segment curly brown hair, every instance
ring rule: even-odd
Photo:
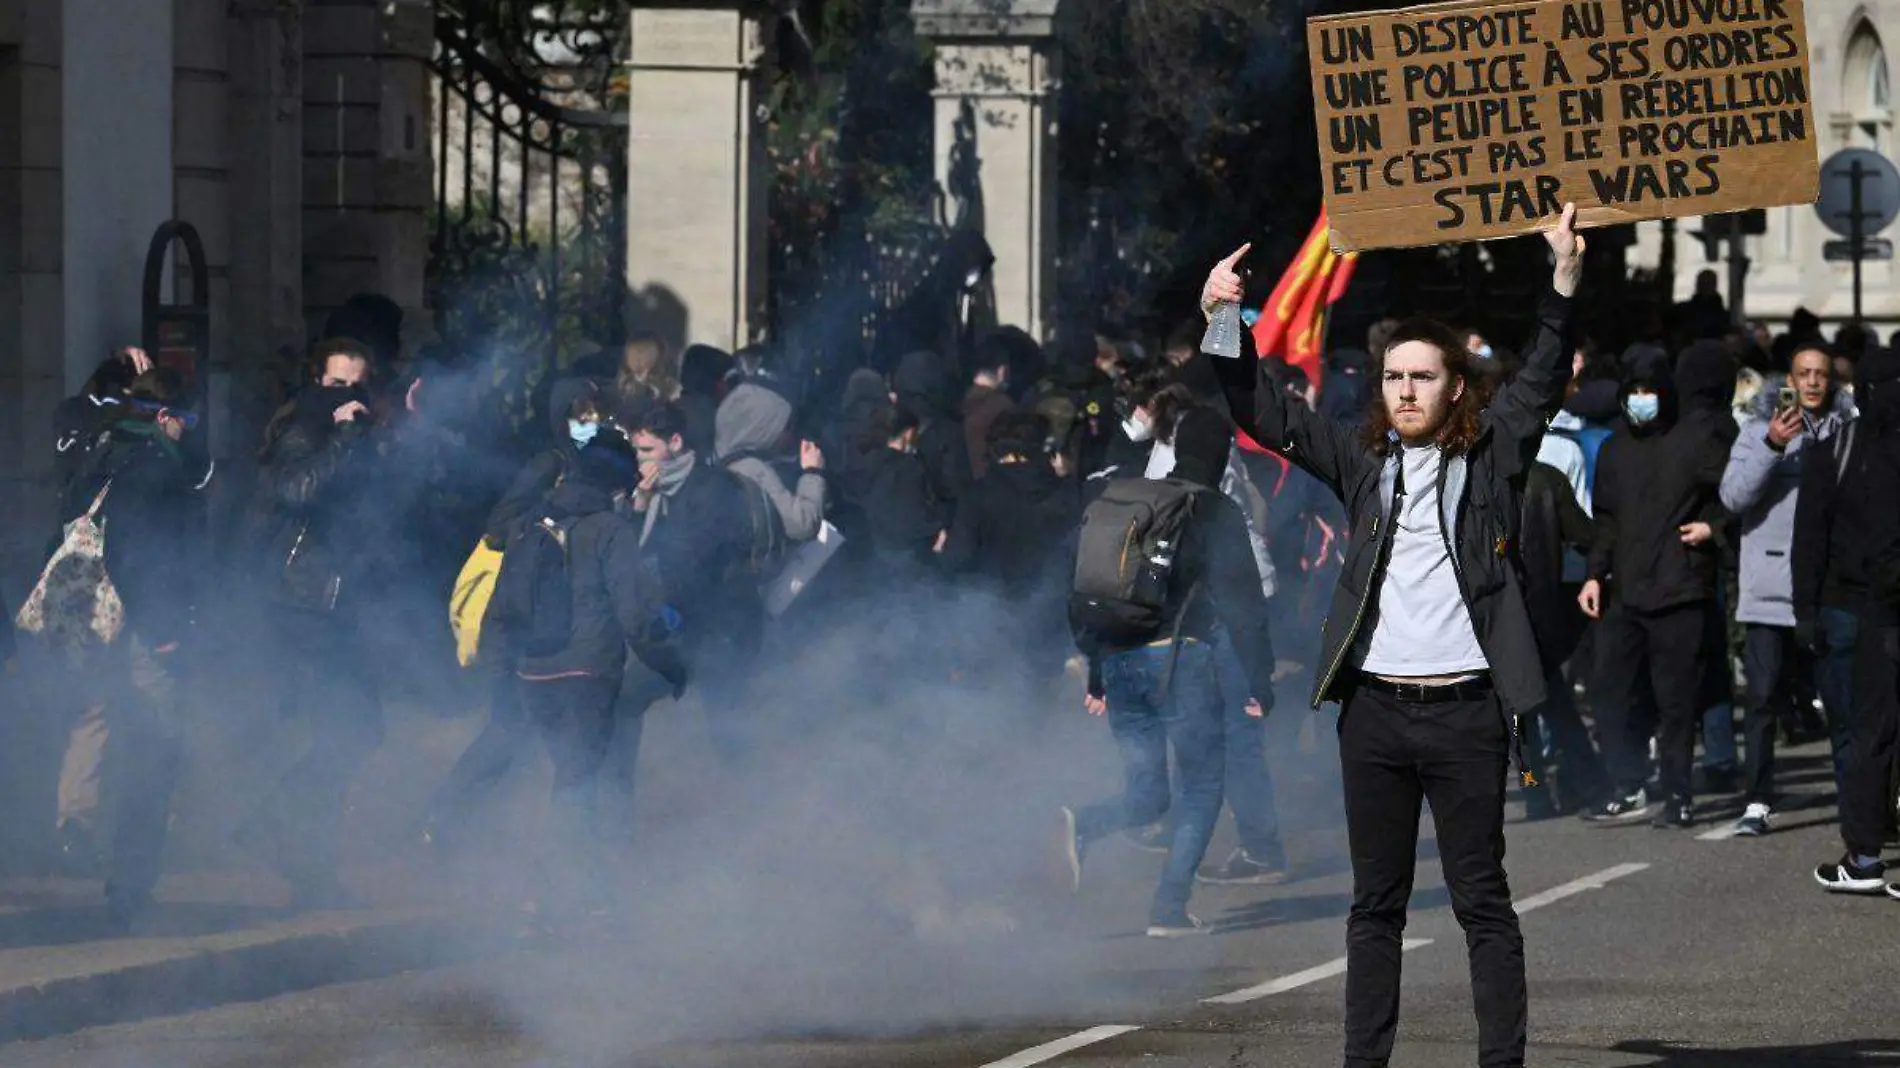
[[[1448,456],[1466,453],[1476,442],[1481,430],[1481,416],[1497,390],[1498,376],[1491,374],[1466,350],[1463,339],[1455,330],[1435,320],[1416,318],[1397,325],[1382,350],[1374,354],[1377,364],[1373,378],[1374,391],[1361,431],[1362,445],[1381,457],[1392,451],[1394,428],[1384,402],[1382,388],[1385,358],[1397,347],[1408,342],[1422,342],[1440,351],[1449,380],[1464,387],[1436,435],[1437,444]]]

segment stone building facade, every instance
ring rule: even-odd
[[[192,223],[204,240],[210,310],[209,378],[214,453],[229,456],[245,451],[255,432],[230,416],[297,357],[328,311],[356,292],[374,291],[420,312],[430,196],[427,72],[432,18],[428,0],[7,0],[0,4],[0,517],[0,554],[13,574],[49,534],[50,414],[112,347],[141,337],[143,267],[152,234],[168,218]]]
[[[1874,149],[1892,159],[1900,155],[1895,129],[1896,105],[1892,89],[1894,48],[1900,48],[1900,0],[1806,0],[1807,28],[1813,80],[1811,88],[1820,159],[1846,147]],[[1745,240],[1751,262],[1743,304],[1747,316],[1784,323],[1797,307],[1804,307],[1834,324],[1852,316],[1851,266],[1825,262],[1822,245],[1837,236],[1823,226],[1811,205],[1769,209],[1767,234]],[[1900,324],[1900,271],[1891,263],[1864,264],[1864,317],[1885,337]],[[1727,297],[1727,271],[1720,262],[1706,262],[1702,246],[1689,235],[1702,224],[1690,218],[1677,223],[1676,299],[1689,297],[1700,269],[1715,269]],[[1639,241],[1631,256],[1632,265],[1654,266],[1661,255],[1663,227],[1657,222],[1639,226]],[[1900,225],[1885,235],[1900,239]]]

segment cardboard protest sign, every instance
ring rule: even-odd
[[[1315,18],[1307,23],[1323,182],[1335,250],[1346,251],[1504,237],[1549,228],[1568,200],[1577,203],[1582,226],[1813,202],[1819,183],[1803,0],[1549,0],[1509,3],[1457,0],[1377,14]]]

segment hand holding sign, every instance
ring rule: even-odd
[[[1573,204],[1566,204],[1557,227],[1544,233],[1554,255],[1553,288],[1565,298],[1574,297],[1580,282],[1586,241],[1575,229],[1577,207]]]
[[[1211,317],[1216,306],[1223,303],[1239,303],[1244,295],[1244,283],[1237,271],[1238,262],[1251,250],[1251,243],[1244,245],[1216,264],[1205,283],[1201,300],[1201,307],[1204,317]]]

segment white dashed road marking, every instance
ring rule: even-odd
[[[1282,993],[1345,973],[1347,958],[1341,957],[1325,964],[1234,992],[1204,999],[1204,1004],[1235,1005]],[[1406,952],[1431,944],[1432,939],[1404,939],[1401,950]]]
[[[1137,1025],[1104,1025],[1091,1028],[984,1065],[980,1068],[1029,1068],[1076,1050],[1140,1030]],[[1237,991],[1204,999],[1203,1004],[1237,1005],[1297,989],[1345,973],[1347,958],[1341,957],[1324,964]],[[1578,879],[1513,903],[1520,916],[1586,891],[1604,888],[1611,882],[1650,868],[1648,863],[1625,863]],[[1404,939],[1401,949],[1407,952],[1433,943],[1431,939]]]
[[[1105,1025],[1092,1028],[1021,1052],[983,1066],[981,1068],[1027,1068],[1081,1048],[1141,1029],[1131,1025]]]
[[[1515,909],[1520,915],[1541,908],[1582,892],[1602,888],[1610,882],[1642,871],[1651,866],[1646,863],[1626,863],[1589,875],[1515,903]]]

